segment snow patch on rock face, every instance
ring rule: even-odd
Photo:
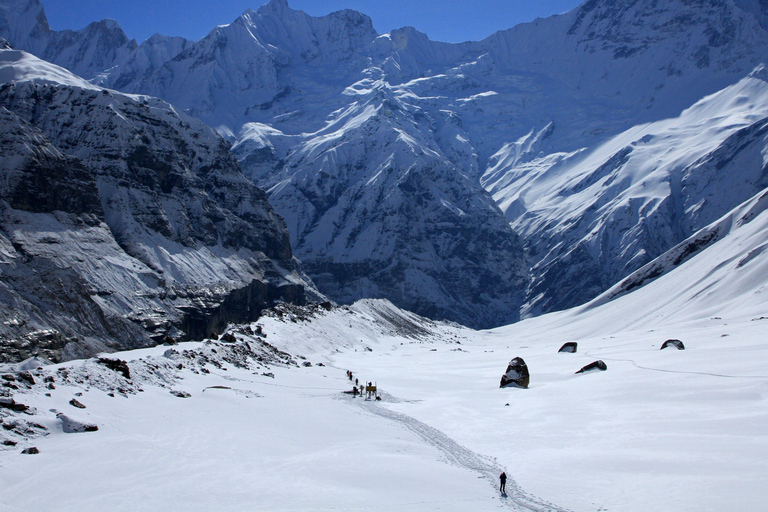
[[[0,112],[4,117],[2,145],[16,156],[2,161],[4,174],[2,239],[4,274],[3,289],[13,323],[2,326],[11,357],[21,357],[41,344],[51,358],[71,357],[115,347],[140,346],[171,335],[201,336],[224,327],[229,320],[245,321],[277,299],[303,302],[305,283],[296,271],[284,222],[267,203],[265,194],[242,174],[228,144],[202,123],[182,114],[163,101],[143,96],[129,96],[91,86],[82,87],[62,69],[43,62],[14,50],[0,51],[0,73],[22,78],[0,86]],[[23,63],[22,71],[14,70],[15,62]],[[57,75],[66,78],[55,84]]]

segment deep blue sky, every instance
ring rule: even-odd
[[[425,33],[433,40],[452,42],[481,39],[498,30],[510,28],[519,23],[568,11],[583,2],[582,0],[372,0],[287,0],[290,6],[314,16],[320,16],[345,8],[357,10],[371,17],[379,34],[410,25]],[[42,0],[51,28],[55,30],[84,28],[90,22],[106,18],[117,19],[129,37],[141,42],[155,33],[173,36],[179,35],[194,40],[201,38],[217,25],[230,23],[248,8],[256,9],[268,0]]]

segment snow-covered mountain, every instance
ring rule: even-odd
[[[72,30],[56,31],[50,29],[44,11],[43,5],[37,0],[3,0],[0,4],[0,37],[5,38],[15,48],[29,52],[44,60],[54,63],[68,69],[77,75],[89,79],[96,77],[98,73],[110,68],[127,58],[137,47],[135,40],[129,40],[117,22],[109,19],[91,23],[86,27],[76,31]]]
[[[767,7],[754,0],[617,0],[590,0],[570,12],[503,30],[481,41],[456,44],[434,42],[412,27],[377,35],[367,17],[349,10],[318,18],[290,9],[285,0],[273,0],[196,42],[153,37],[119,63],[98,73],[96,81],[130,92],[157,95],[201,119],[235,142],[234,150],[246,174],[265,190],[289,225],[294,249],[322,291],[345,303],[366,296],[388,297],[399,305],[425,314],[483,327],[584,303],[763,187],[759,121],[765,117],[761,72],[751,73],[768,59]],[[712,179],[724,165],[745,176],[729,194],[722,194],[723,182]],[[28,20],[18,27],[38,26]]]
[[[145,96],[130,96],[94,86],[62,69],[19,50],[0,49],[0,106],[2,114],[2,229],[2,265],[3,357],[13,359],[36,350],[50,358],[73,357],[109,347],[134,347],[160,341],[168,335],[198,337],[225,327],[228,321],[254,318],[262,308],[278,299],[304,302],[306,284],[296,270],[284,221],[267,203],[266,195],[244,176],[224,140],[199,121],[180,113],[163,101]]]
[[[760,68],[736,84],[703,99],[674,118],[636,126],[592,148],[566,153],[541,156],[520,164],[517,156],[526,139],[505,147],[496,155],[481,181],[492,194],[514,227],[527,242],[535,276],[528,293],[525,316],[577,305],[587,296],[594,296],[768,186],[768,170],[764,156],[768,148],[768,85],[764,70]]]

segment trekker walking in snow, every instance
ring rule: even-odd
[[[506,483],[507,477],[505,472],[502,472],[499,478],[500,478],[500,491],[502,494],[506,494]]]

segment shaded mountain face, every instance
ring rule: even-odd
[[[65,84],[66,71],[17,50],[0,50],[0,106],[2,114],[2,189],[0,194],[4,317],[10,319],[3,324],[4,357],[23,357],[35,349],[54,359],[79,356],[108,348],[140,347],[167,337],[201,337],[224,327],[227,322],[255,318],[261,309],[278,299],[304,302],[306,284],[296,271],[285,223],[268,204],[265,194],[243,175],[226,142],[199,121],[179,113],[163,101],[144,96],[129,96],[92,86],[71,75]]]
[[[411,27],[378,35],[366,16],[347,10],[316,18],[291,9],[284,0],[274,0],[195,42],[162,39],[147,42],[97,80],[122,90],[155,94],[198,117],[235,143],[234,151],[246,174],[264,189],[288,223],[294,249],[322,290],[343,303],[367,296],[383,297],[425,315],[487,327],[585,302],[687,236],[707,217],[722,215],[761,182],[751,177],[763,166],[754,156],[731,159],[749,167],[750,185],[724,200],[712,200],[715,181],[697,178],[707,167],[702,160],[741,146],[738,141],[762,116],[758,88],[743,88],[744,100],[726,98],[713,115],[744,114],[732,128],[712,127],[701,150],[667,160],[664,149],[698,141],[692,133],[703,118],[680,114],[700,100],[738,83],[768,58],[766,3],[755,0],[589,0],[573,11],[498,32],[482,41],[453,44],[435,42]],[[623,174],[638,163],[644,143],[629,136],[649,124],[678,118],[685,128],[651,134],[666,177],[650,195],[636,189],[638,173]]]

